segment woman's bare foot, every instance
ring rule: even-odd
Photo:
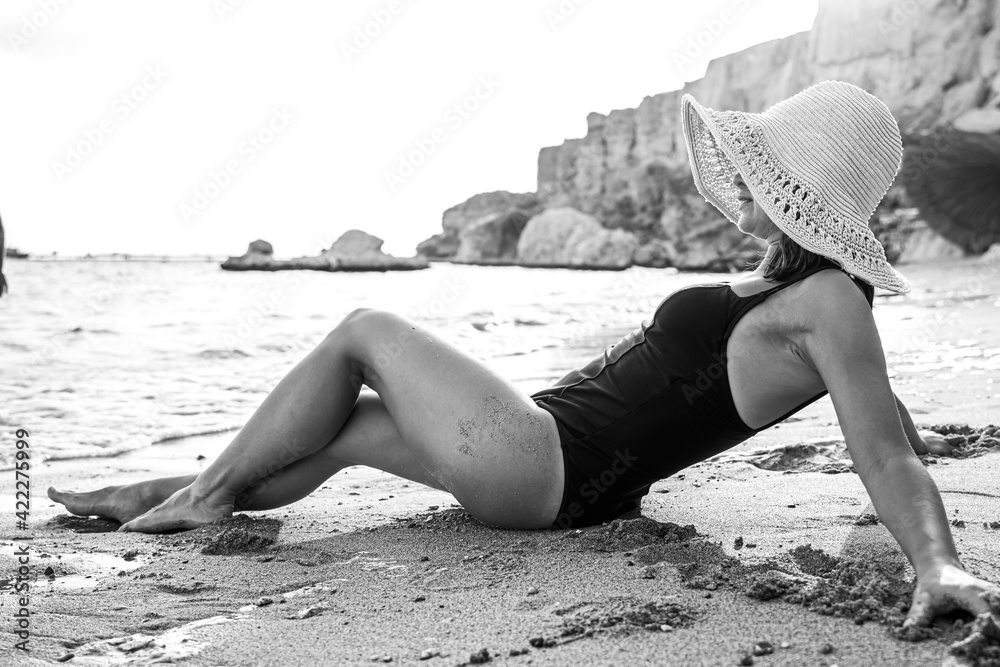
[[[48,490],[48,497],[58,503],[63,504],[70,513],[80,516],[97,516],[109,518],[125,523],[146,512],[170,494],[157,493],[158,489],[152,483],[144,482],[143,483],[120,486],[110,486],[96,491],[79,493],[58,491],[50,486]]]
[[[135,532],[156,533],[174,530],[186,530],[210,523],[219,519],[232,516],[234,498],[218,498],[198,499],[191,485],[179,490],[155,507],[121,526],[118,532]]]

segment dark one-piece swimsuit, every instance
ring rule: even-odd
[[[759,430],[750,427],[740,418],[734,403],[728,377],[726,350],[731,331],[746,313],[773,294],[821,270],[838,266],[826,262],[766,291],[744,297],[736,295],[727,283],[697,285],[680,289],[660,302],[652,319],[605,350],[603,354],[580,369],[569,373],[552,387],[533,394],[531,399],[554,416],[559,432],[565,467],[565,486],[559,515],[553,528],[580,527],[605,522],[636,508],[651,484],[732,447],[789,416],[828,393],[824,391]]]

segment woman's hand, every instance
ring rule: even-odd
[[[940,456],[947,456],[951,454],[954,449],[954,447],[946,442],[944,436],[929,430],[919,430],[917,433],[923,442],[926,448],[928,453],[934,454]]]
[[[975,577],[956,565],[940,565],[928,569],[919,576],[911,607],[904,625],[927,625],[935,615],[945,613],[957,609],[963,609],[977,616],[991,611],[988,602],[982,597],[982,593],[993,593],[1000,604],[1000,587]],[[1000,621],[1000,610],[995,610],[993,615]]]

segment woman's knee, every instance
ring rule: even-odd
[[[357,308],[349,313],[328,333],[325,342],[338,345],[350,349],[354,349],[362,346],[378,328],[380,319],[385,315],[384,311],[368,308]]]
[[[342,336],[345,332],[354,332],[367,326],[370,321],[377,318],[381,311],[371,308],[360,307],[353,310],[346,315],[334,329],[330,332],[329,336],[336,336],[339,332]]]
[[[359,308],[352,311],[328,334],[326,342],[342,349],[359,368],[368,385],[373,386],[367,379],[374,379],[403,354],[407,338],[412,334],[416,327],[403,318],[391,312],[369,308]]]

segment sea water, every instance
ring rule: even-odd
[[[4,264],[11,291],[0,302],[0,427],[29,430],[33,452],[48,459],[109,456],[173,438],[240,428],[277,382],[352,310],[365,306],[396,312],[431,330],[476,357],[529,393],[543,388],[595,356],[650,317],[661,299],[685,285],[733,279],[731,274],[679,273],[672,269],[632,268],[621,272],[469,266],[434,263],[428,270],[384,273],[264,272],[224,272],[216,263],[21,261]],[[901,320],[938,321],[971,302],[997,308],[995,281],[983,280],[982,270],[960,266],[941,278],[925,269],[911,296],[878,298],[876,310]],[[996,372],[1000,350],[968,342],[942,343],[934,330],[924,337],[883,338],[892,361],[914,373]],[[0,468],[10,467],[13,448],[1,448]]]
[[[168,439],[239,428],[283,375],[322,340],[348,312],[361,307],[385,309],[404,315],[481,359],[528,392],[542,388],[639,325],[666,293],[707,276],[649,269],[609,272],[466,266],[438,263],[423,271],[374,273],[274,272],[224,272],[215,263],[161,262],[8,261],[4,268],[12,291],[0,301],[0,426],[29,430],[33,451],[51,459],[112,455]],[[10,450],[3,448],[0,464],[8,467]]]

